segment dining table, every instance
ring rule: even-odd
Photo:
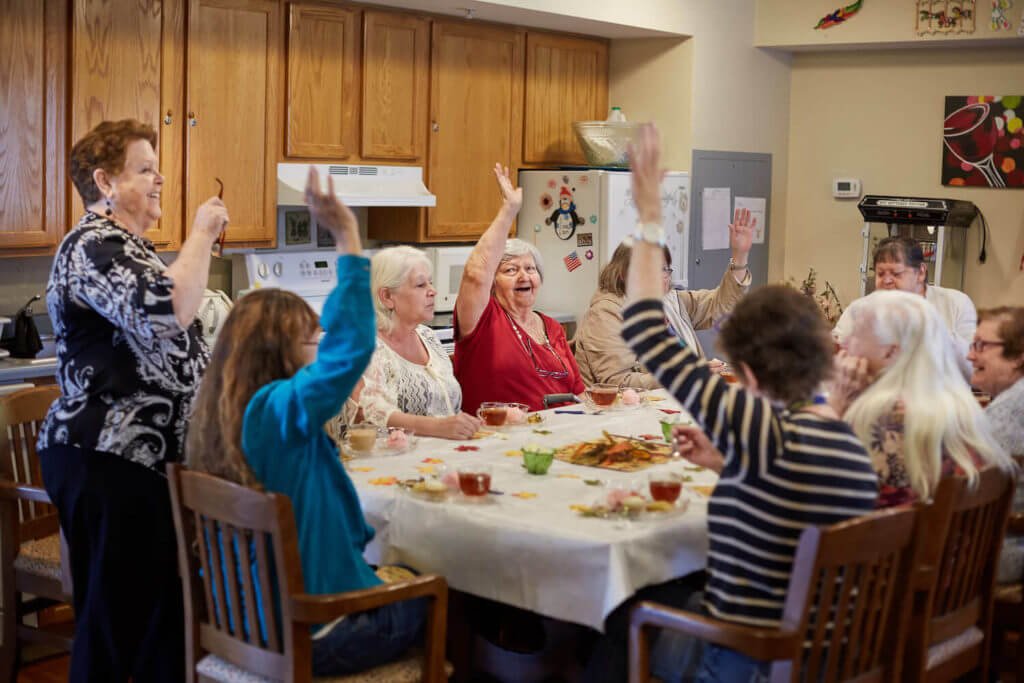
[[[545,475],[531,474],[523,467],[522,448],[555,448],[603,438],[605,434],[663,441],[661,422],[690,420],[688,414],[663,390],[646,393],[638,405],[599,410],[578,405],[537,412],[543,422],[501,427],[483,438],[467,441],[414,437],[405,452],[363,455],[346,459],[346,468],[358,491],[365,516],[377,533],[365,553],[372,564],[400,564],[445,577],[452,589],[602,631],[605,617],[639,589],[704,569],[707,555],[707,500],[718,476],[679,457],[632,472],[572,464],[556,459]],[[606,502],[611,490],[622,489],[649,497],[649,474],[666,470],[684,482],[680,498],[670,510],[629,515],[586,516],[584,511]],[[483,463],[491,468],[490,494],[472,497],[454,491],[441,496],[423,495],[406,487],[413,479],[438,477],[466,465]]]

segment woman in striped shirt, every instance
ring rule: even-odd
[[[660,272],[663,256],[658,237],[661,220],[659,142],[657,131],[650,124],[643,129],[632,157],[633,195],[640,215],[627,286],[630,304],[624,311],[623,336],[649,371],[692,413],[721,455],[713,464],[721,476],[708,504],[709,550],[704,607],[712,617],[754,627],[773,628],[779,624],[798,539],[803,529],[812,525],[829,525],[872,511],[877,493],[877,480],[867,453],[849,426],[813,394],[832,367],[832,341],[826,324],[812,300],[788,287],[762,287],[739,302],[718,340],[744,386],[727,384],[667,330],[660,302]],[[770,665],[718,646],[706,648],[698,680],[715,681],[757,680]]]

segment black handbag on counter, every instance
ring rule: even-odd
[[[15,315],[12,322],[14,330],[13,337],[4,338],[0,344],[10,352],[11,357],[18,358],[34,358],[43,347],[38,330],[33,317],[32,304],[40,299],[40,295],[36,295],[25,304]]]

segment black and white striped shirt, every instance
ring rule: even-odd
[[[877,479],[864,447],[846,423],[807,412],[791,412],[717,377],[691,349],[683,347],[667,330],[660,301],[649,298],[625,308],[623,336],[645,366],[698,421],[725,458],[725,465],[709,503],[709,554],[705,604],[712,616],[755,626],[773,627],[779,624],[799,536],[805,527],[829,525],[873,511],[878,490]]]

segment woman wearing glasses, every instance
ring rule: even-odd
[[[990,464],[1010,469],[1010,458],[994,439],[992,429],[959,370],[951,334],[936,308],[921,296],[902,291],[881,291],[855,301],[848,310],[852,328],[847,338],[847,348],[837,356],[838,373],[828,401],[852,427],[867,448],[880,481],[879,508],[930,498],[941,477],[957,473],[973,478],[981,468]]]
[[[585,387],[561,326],[553,319],[534,311],[533,306],[543,281],[541,257],[534,247],[518,239],[507,239],[508,232],[521,206],[523,190],[514,187],[506,169],[497,164],[494,171],[502,198],[502,207],[467,259],[455,307],[454,322],[456,341],[454,369],[463,391],[463,410],[473,414],[483,401],[522,402],[535,411],[543,408],[543,396],[547,394],[580,394]]]
[[[631,351],[621,336],[622,317],[631,249],[625,242],[618,247],[599,275],[598,287],[580,324],[575,338],[577,363],[585,383],[608,383],[631,387],[654,388],[660,386],[654,376],[643,369],[636,354]],[[729,226],[732,259],[717,288],[709,290],[671,290],[672,265],[669,250],[664,248],[665,264],[662,269],[662,279],[666,319],[672,332],[686,345],[694,349],[701,359],[706,356],[694,331],[709,328],[716,320],[729,313],[749,288],[751,276],[747,265],[756,219],[752,221],[749,210],[736,210],[733,224]],[[710,364],[713,369],[720,369],[724,364],[714,359]]]

